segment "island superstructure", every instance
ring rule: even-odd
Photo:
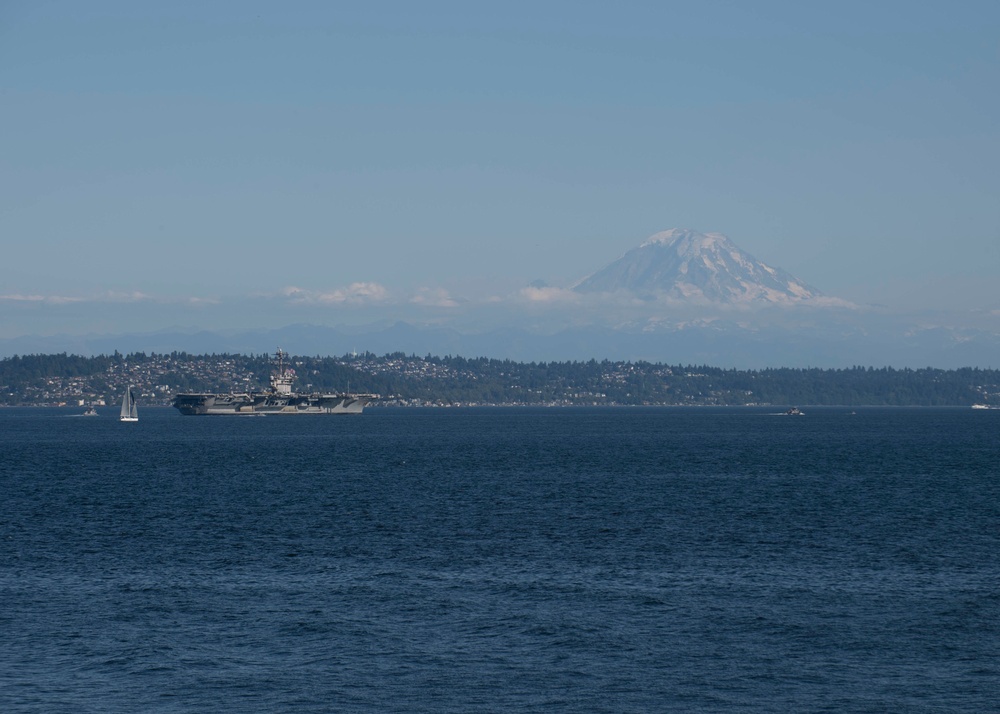
[[[286,353],[279,348],[275,356],[276,370],[271,376],[269,389],[265,391],[223,394],[199,393],[181,393],[174,396],[173,405],[184,415],[222,415],[359,414],[376,396],[371,394],[349,393],[298,393],[292,391],[293,375],[285,363]]]

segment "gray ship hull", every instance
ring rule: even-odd
[[[268,391],[222,394],[196,393],[182,393],[175,396],[173,405],[183,415],[239,415],[244,416],[322,414],[358,414],[376,395],[346,393],[330,394],[314,393],[308,394],[293,392],[294,370],[286,365],[285,359],[288,355],[279,348],[275,356],[277,369],[271,376],[271,387]]]
[[[182,415],[250,415],[359,414],[371,400],[371,395],[347,394],[276,394],[268,392],[264,393],[225,394],[177,394],[172,405],[179,410]]]

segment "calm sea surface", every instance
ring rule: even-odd
[[[119,424],[115,406],[96,418],[70,417],[83,409],[0,409],[0,711],[7,712],[478,712],[808,711],[995,712],[1000,696],[1000,412],[960,409],[807,409],[805,417],[781,417],[766,409],[371,409],[356,417],[197,418],[140,406],[140,423]]]

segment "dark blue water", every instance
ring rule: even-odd
[[[357,417],[195,418],[146,407],[138,424],[120,424],[111,408],[99,418],[68,418],[78,410],[0,410],[0,711],[9,712],[367,711],[408,712],[834,711],[985,712],[1000,702],[1000,410],[810,409],[805,417],[785,417],[754,409],[532,409],[370,410]]]

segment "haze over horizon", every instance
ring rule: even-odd
[[[794,3],[627,3],[617,6],[563,2],[476,7],[454,2],[347,5],[305,2],[279,7],[266,3],[13,3],[0,7],[0,131],[5,138],[0,167],[0,227],[5,255],[0,264],[0,340],[33,335],[270,328],[291,324],[353,325],[404,320],[459,329],[517,320],[529,325],[572,325],[597,308],[543,300],[530,290],[566,289],[659,232],[676,226],[724,234],[743,250],[840,300],[934,322],[1000,332],[1000,214],[1000,100],[993,88],[1000,84],[1000,6],[989,2],[849,3],[815,8]],[[603,306],[612,322],[620,306]]]

